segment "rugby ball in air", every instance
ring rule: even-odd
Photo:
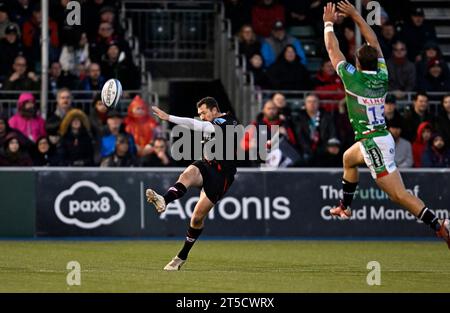
[[[119,80],[115,79],[109,79],[104,85],[101,92],[101,99],[104,105],[109,108],[113,108],[116,107],[119,102],[122,95],[122,86]]]

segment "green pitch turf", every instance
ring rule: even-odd
[[[450,292],[450,253],[443,242],[406,242],[304,241],[212,241],[204,240],[198,242],[191,252],[191,257],[180,272],[165,272],[161,269],[176,253],[182,244],[178,241],[105,241],[101,242],[81,241],[0,241],[0,292],[340,292]],[[74,260],[81,264],[81,286],[70,286],[66,285],[67,263]],[[381,266],[381,286],[368,286],[365,279],[369,271],[366,267],[369,261],[378,261]]]

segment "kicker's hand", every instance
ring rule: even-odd
[[[155,106],[152,106],[152,109],[155,115],[159,117],[161,120],[165,120],[168,121],[169,119],[169,114],[168,114],[162,110]]]
[[[343,1],[338,2],[337,6],[339,11],[339,15],[341,15],[345,17],[347,17],[347,16],[352,18],[359,15],[359,14],[355,7],[347,0]]]

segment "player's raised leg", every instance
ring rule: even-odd
[[[161,213],[165,211],[167,204],[179,198],[183,197],[189,187],[201,187],[203,183],[203,179],[199,170],[196,166],[190,165],[184,171],[179,177],[178,181],[172,186],[168,189],[166,193],[162,196],[152,189],[147,189],[146,192],[147,201],[153,204],[158,212]]]
[[[388,194],[391,200],[405,208],[417,218],[429,226],[436,232],[437,236],[443,238],[446,242],[450,250],[450,238],[449,234],[450,230],[449,219],[439,220],[433,212],[427,208],[422,200],[408,192],[405,187],[400,174],[398,170],[395,171],[385,176],[376,179],[376,183],[382,190]]]
[[[352,202],[358,183],[359,179],[358,166],[359,165],[364,163],[364,158],[361,152],[359,146],[358,142],[354,144],[347,150],[346,150],[343,156],[343,163],[344,171],[342,180],[343,192],[343,199],[340,200],[339,205],[335,207],[330,210],[330,214],[345,219],[351,217],[351,211],[350,206]]]
[[[186,260],[191,249],[202,232],[204,224],[204,220],[214,205],[208,198],[203,190],[200,195],[200,198],[195,207],[191,218],[189,227],[186,234],[186,238],[183,246],[179,253],[164,267],[164,270],[172,271],[179,270]]]

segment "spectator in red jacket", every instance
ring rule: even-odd
[[[271,33],[274,23],[279,20],[285,23],[285,7],[273,0],[260,0],[258,4],[253,7],[251,12],[252,20],[252,25],[256,34],[264,37],[268,37]]]
[[[315,86],[315,90],[320,92],[316,93],[321,101],[321,107],[328,112],[334,111],[338,109],[338,100],[341,100],[344,96],[344,88],[342,82],[340,78],[337,74],[330,60],[326,59],[322,63],[321,67],[315,78],[313,82]],[[325,92],[335,92],[333,93],[327,93]],[[319,93],[323,91],[326,93]]]
[[[24,46],[27,51],[28,57],[31,60],[37,61],[40,60],[41,46],[40,42],[41,36],[41,32],[42,14],[41,9],[39,5],[34,7],[31,18],[24,23],[23,28],[23,42]],[[49,55],[50,61],[56,61],[59,54],[58,50],[59,46],[58,28],[57,23],[50,19],[49,22],[50,40],[49,51]]]
[[[419,126],[417,130],[417,135],[412,147],[413,149],[413,156],[414,162],[413,166],[416,167],[422,167],[422,156],[432,135],[432,128],[431,123],[427,122],[422,122]]]

